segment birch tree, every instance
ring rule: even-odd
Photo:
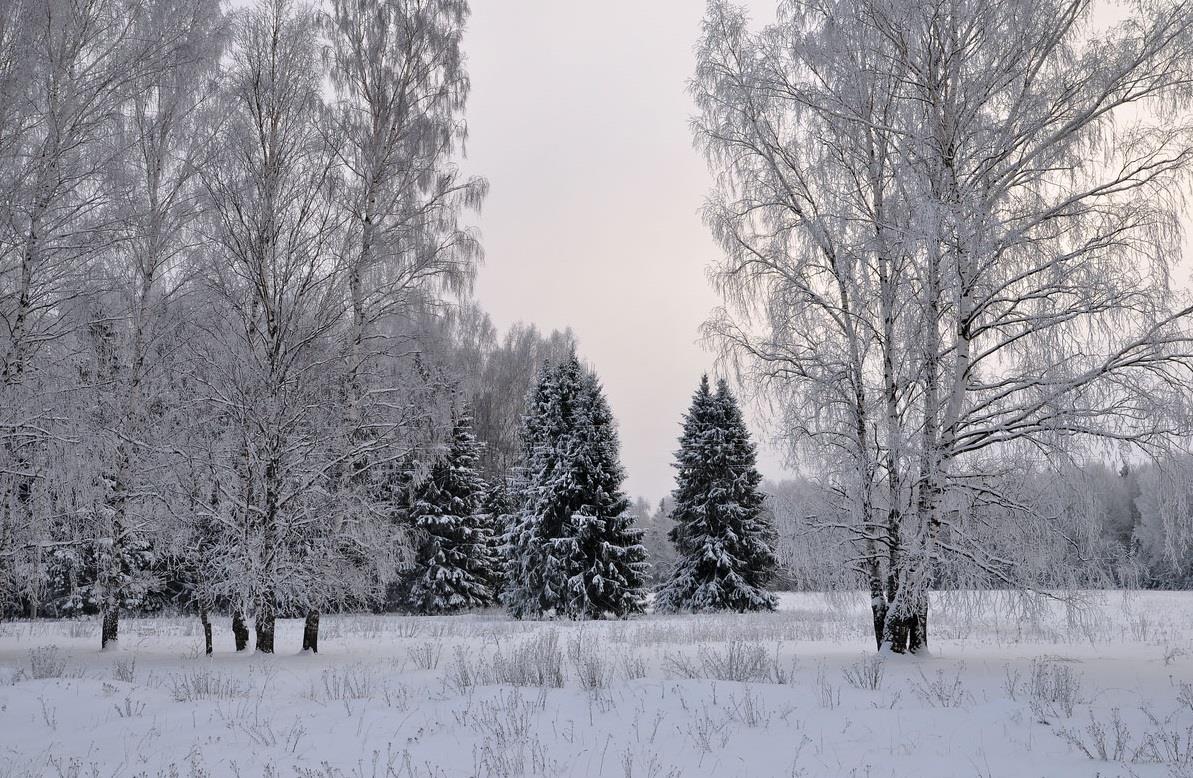
[[[213,410],[228,420],[219,480],[218,514],[235,540],[223,569],[226,597],[255,615],[257,651],[274,652],[274,624],[279,607],[301,604],[317,582],[303,559],[300,535],[320,522],[330,461],[318,410],[335,398],[325,390],[327,366],[335,358],[328,338],[343,314],[333,240],[337,230],[332,150],[321,126],[320,72],[314,42],[315,12],[285,0],[265,0],[236,17],[226,119],[217,140],[222,152],[202,174],[214,216],[208,229],[214,258],[208,269],[210,287],[226,320],[214,322],[206,356],[212,378],[208,389]]]
[[[404,331],[394,320],[411,320],[422,311],[439,309],[446,298],[469,292],[480,255],[479,241],[460,221],[465,210],[479,208],[488,186],[482,179],[462,176],[456,166],[467,133],[463,115],[469,90],[460,44],[469,9],[465,0],[332,0],[320,20],[328,43],[328,70],[335,97],[329,125],[336,138],[336,167],[344,182],[345,217],[340,248],[348,313],[343,332],[339,447],[344,457],[335,488],[346,493],[369,491],[372,466],[381,458],[396,456],[395,447],[409,446],[409,433],[422,415],[404,385],[385,381],[385,363],[404,358],[412,348],[396,335]]]
[[[155,531],[154,520],[173,499],[165,492],[167,461],[179,407],[169,383],[179,345],[173,341],[177,325],[172,304],[185,290],[194,262],[197,239],[195,223],[201,212],[197,173],[212,153],[218,68],[225,30],[219,6],[207,0],[156,0],[145,5],[136,17],[134,33],[138,38],[159,41],[164,50],[156,66],[133,76],[118,139],[123,152],[117,163],[116,217],[120,220],[121,239],[100,267],[108,289],[98,303],[103,319],[92,329],[103,338],[95,359],[105,363],[103,387],[97,397],[98,482],[102,485],[93,529],[102,539],[96,594],[102,613],[101,646],[117,639],[122,585],[127,575],[121,564],[129,538]]]
[[[139,4],[119,0],[17,0],[0,9],[0,287],[0,525],[0,579],[7,579],[7,590],[19,589],[35,609],[39,557],[50,538],[49,516],[55,515],[47,470],[58,454],[79,443],[62,416],[66,393],[78,388],[73,376],[60,370],[68,363],[66,337],[90,324],[79,301],[96,287],[88,273],[91,263],[111,249],[118,237],[106,179],[121,148],[116,136],[122,106],[134,79],[158,67],[163,42],[135,35]],[[32,566],[15,573],[22,560]]]
[[[836,468],[842,519],[859,543],[858,570],[870,581],[878,645],[915,652],[927,646],[927,591],[943,557],[959,558],[1002,584],[1021,585],[1013,560],[990,556],[968,531],[966,504],[1015,504],[993,477],[1026,448],[1081,450],[1100,440],[1151,448],[1179,433],[1165,399],[1179,396],[1189,367],[1189,310],[1171,285],[1169,271],[1179,251],[1180,201],[1193,148],[1188,107],[1190,10],[1178,2],[1141,6],[1126,21],[1097,30],[1091,2],[994,4],[902,0],[810,6],[782,2],[777,24],[752,33],[740,8],[710,2],[694,88],[701,111],[695,132],[721,182],[707,214],[727,254],[718,274],[733,309],[710,325],[776,397],[795,441],[811,443]]]
[[[1141,493],[1136,501],[1140,515],[1140,524],[1137,528],[1136,538],[1154,584],[1164,588],[1185,589],[1193,579],[1193,495],[1192,483],[1193,461],[1186,452],[1158,462],[1141,473]]]

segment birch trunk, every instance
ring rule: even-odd
[[[200,609],[200,619],[204,635],[205,649],[205,655],[210,656],[213,654],[213,633],[212,626],[207,608],[205,607]]]
[[[264,592],[255,619],[255,650],[261,653],[270,654],[274,653],[274,644],[276,620],[276,611],[272,601],[272,590]]]

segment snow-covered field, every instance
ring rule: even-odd
[[[217,654],[205,658],[197,619],[126,620],[119,652],[99,653],[94,621],[0,623],[0,776],[778,776],[998,776],[1060,778],[1071,776],[1193,776],[1193,593],[1095,594],[1081,610],[1004,595],[941,595],[935,603],[931,657],[877,659],[869,647],[863,597],[784,595],[780,613],[758,615],[650,617],[615,623],[518,623],[499,613],[443,618],[351,615],[325,618],[319,656],[299,655],[301,623],[285,622],[279,629],[280,653],[272,657],[234,654],[226,621],[217,624]]]

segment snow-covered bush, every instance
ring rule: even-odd
[[[29,677],[35,679],[60,678],[66,674],[67,660],[58,647],[50,645],[30,649],[28,653]]]
[[[853,688],[872,691],[878,690],[881,686],[884,668],[884,659],[878,655],[868,655],[860,660],[843,668],[842,673],[847,683]]]
[[[188,702],[198,700],[224,700],[245,696],[249,690],[248,686],[234,676],[207,669],[200,669],[171,675],[169,684],[172,696],[178,702]]]

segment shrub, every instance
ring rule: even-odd
[[[36,679],[60,678],[66,674],[67,661],[56,646],[41,646],[29,650],[29,663],[30,669],[29,678]]]
[[[171,676],[171,691],[175,700],[180,702],[210,699],[230,699],[243,696],[247,693],[247,687],[233,677],[205,670],[199,670]]]
[[[854,688],[875,691],[880,688],[884,670],[883,660],[878,654],[872,654],[843,669],[842,673],[847,683]]]

